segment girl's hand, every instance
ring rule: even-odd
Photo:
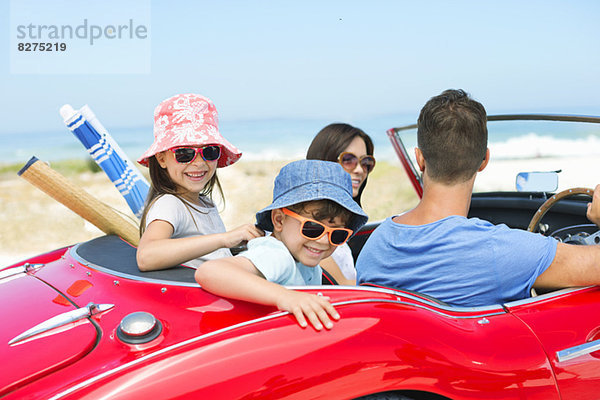
[[[231,248],[237,246],[244,241],[248,241],[255,238],[260,237],[265,235],[264,231],[252,224],[245,224],[225,233],[223,238],[225,238],[223,247],[227,248]]]
[[[306,318],[318,332],[325,326],[329,330],[334,326],[329,317],[330,316],[335,320],[339,320],[340,316],[333,306],[329,303],[329,297],[305,293],[292,290],[286,290],[286,292],[279,297],[276,304],[279,310],[284,311],[288,311],[294,315],[299,325],[303,328],[307,326]]]

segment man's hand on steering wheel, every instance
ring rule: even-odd
[[[568,189],[554,195],[541,205],[534,215],[529,225],[527,230],[531,232],[536,232],[539,226],[539,223],[548,210],[561,200],[575,195],[584,194],[592,197],[592,202],[587,204],[587,210],[586,215],[588,219],[599,227],[600,227],[600,185],[597,185],[594,190],[586,188],[576,188]],[[590,245],[600,245],[600,229],[596,233],[580,238],[580,242],[577,244]]]
[[[595,187],[592,198],[592,202],[587,204],[587,211],[586,215],[589,220],[595,224],[600,227],[600,184]]]
[[[537,232],[540,222],[543,217],[558,201],[576,195],[583,194],[592,197],[592,205],[588,204],[587,218],[597,225],[600,220],[600,185],[597,185],[595,190],[587,188],[573,188],[564,190],[552,196],[543,203],[534,214],[527,229],[530,232]]]

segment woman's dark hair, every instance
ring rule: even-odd
[[[140,237],[145,229],[147,213],[154,201],[159,197],[165,194],[170,194],[176,197],[180,200],[187,206],[191,206],[178,194],[176,185],[171,179],[166,168],[162,168],[154,155],[148,159],[148,165],[151,184],[145,203],[140,223]],[[212,200],[212,193],[215,186],[216,186],[222,199],[224,200],[222,188],[218,179],[216,171],[200,193],[201,196],[206,196]]]
[[[374,146],[370,137],[362,130],[351,125],[343,123],[334,123],[325,127],[315,136],[308,149],[306,159],[311,159],[338,162],[339,155],[348,147],[355,137],[361,137],[365,143],[368,155],[374,155]],[[360,201],[361,195],[367,183],[367,178],[359,189],[357,196],[353,199],[360,205]]]

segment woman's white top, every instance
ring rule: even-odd
[[[356,270],[354,265],[354,261],[351,250],[348,244],[344,243],[343,245],[337,247],[331,256],[336,263],[340,269],[342,273],[347,279],[356,280]]]

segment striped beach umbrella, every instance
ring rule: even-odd
[[[61,107],[60,112],[66,125],[81,142],[95,161],[103,170],[126,200],[128,205],[136,216],[140,217],[143,210],[144,204],[149,188],[149,183],[131,161],[108,132],[97,119],[91,109],[86,105],[79,110],[74,110],[72,106],[67,104]]]

